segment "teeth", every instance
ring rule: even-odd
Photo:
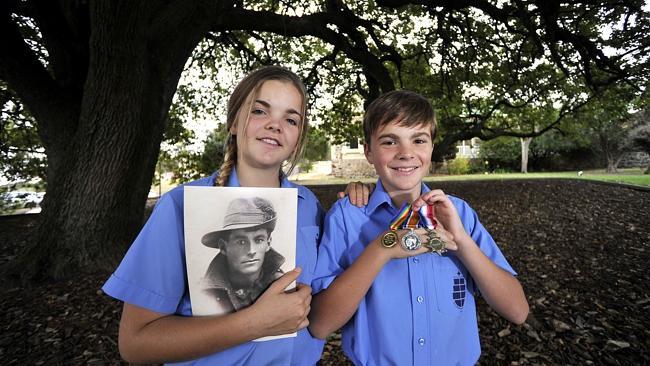
[[[268,138],[264,138],[260,140],[262,141],[269,144],[275,145],[279,145],[278,141],[277,141],[273,139]]]
[[[394,168],[397,170],[401,172],[408,172],[412,171],[416,169],[415,167],[410,167],[406,168]]]

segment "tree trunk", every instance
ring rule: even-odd
[[[533,138],[532,137],[529,137],[525,138],[520,138],[521,146],[521,173],[527,173],[528,162],[529,154],[529,149]]]
[[[145,21],[146,6],[121,6],[108,3],[91,3],[92,35],[89,42],[90,52],[88,71],[75,130],[63,148],[46,150],[49,160],[57,163],[49,165],[46,196],[42,203],[38,231],[33,240],[17,260],[10,272],[24,280],[59,279],[80,271],[112,271],[120,260],[142,224],[144,207],[153,176],[169,108],[185,62],[202,35],[168,40],[169,44],[177,43],[178,47],[174,48],[158,42],[151,35],[151,24]]]
[[[607,153],[607,164],[606,173],[609,174],[616,174],[617,172],[617,168],[619,160],[620,159],[615,158],[611,153]]]

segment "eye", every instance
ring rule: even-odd
[[[390,139],[380,140],[380,145],[384,145],[389,146],[394,145],[397,143],[394,140]]]
[[[256,244],[262,244],[266,243],[266,239],[264,238],[256,238],[255,241]]]
[[[427,139],[417,138],[419,139],[415,139],[414,142],[416,144],[424,144],[428,143],[428,140]]]
[[[246,244],[246,240],[242,239],[238,239],[237,241],[236,239],[236,244],[240,245],[242,246]]]
[[[266,114],[266,111],[260,108],[254,108],[251,112],[251,114],[258,115],[262,115]]]
[[[294,119],[289,118],[285,120],[288,121],[286,122],[293,126],[297,126],[299,122]]]

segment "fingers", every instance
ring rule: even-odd
[[[297,280],[301,272],[301,267],[297,267],[292,270],[286,273],[276,280],[272,284],[269,288],[270,291],[278,293],[280,292],[284,292],[288,286],[292,283]],[[309,291],[311,294],[311,287]]]
[[[360,200],[361,205],[357,206],[362,207],[368,204],[368,198],[370,194],[370,190],[368,185],[362,184],[361,185],[360,190],[359,189],[358,194],[360,191],[361,196],[360,198],[358,195],[357,199]]]
[[[301,296],[307,297],[307,296],[311,297],[312,289],[310,286],[302,283],[298,283],[296,287],[296,293],[297,293]]]
[[[356,193],[356,203],[353,203],[358,207],[362,207],[366,205],[367,205],[370,192],[368,185],[366,185],[361,182],[357,182]]]
[[[350,182],[346,187],[344,192],[339,192],[339,198],[343,198],[346,194],[349,196],[351,200],[354,199],[356,200],[356,194],[357,186],[362,183],[358,181],[356,182]]]
[[[347,195],[349,199],[352,204],[358,207],[362,207],[368,204],[368,200],[370,195],[375,189],[375,184],[371,183],[367,184],[358,181],[356,182],[350,182],[346,187],[345,192],[338,192],[338,199],[343,198]]]
[[[423,194],[414,201],[412,205],[414,209],[418,209],[425,205],[432,205],[438,202],[448,201],[448,199],[445,193],[441,189],[436,189]]]
[[[358,207],[364,207],[367,203],[367,198],[369,194],[368,191],[368,187],[358,180],[357,182],[352,182],[348,185],[348,189],[347,189],[350,202],[354,205]]]
[[[311,287],[304,284],[298,283],[297,287],[297,291],[289,295],[290,296],[298,299],[295,304],[297,313],[297,324],[295,327],[295,331],[297,331],[307,327],[309,324],[308,316],[312,307],[310,306],[312,297],[311,294]]]
[[[309,325],[309,321],[307,317],[305,317],[301,323],[299,325],[297,329],[297,331],[305,328]]]
[[[368,205],[368,201],[370,198],[370,196],[375,189],[375,184],[373,183],[363,184],[363,205],[366,206]]]

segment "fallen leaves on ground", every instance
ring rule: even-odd
[[[469,202],[493,236],[515,270],[525,290],[531,309],[530,315],[525,324],[518,326],[503,320],[481,300],[477,301],[482,351],[479,365],[633,365],[650,364],[650,293],[649,288],[650,192],[620,186],[573,180],[521,180],[517,181],[441,182],[436,186]],[[108,298],[99,289],[109,274],[81,275],[67,281],[26,287],[4,287],[0,296],[0,304],[3,310],[0,337],[0,365],[121,365],[116,342],[121,303]],[[29,237],[29,229],[34,227],[37,216],[0,218],[0,267],[13,260]],[[350,364],[342,353],[340,334],[334,334],[326,343],[321,365],[343,365]],[[331,203],[341,186],[321,186],[312,188],[327,208]]]

